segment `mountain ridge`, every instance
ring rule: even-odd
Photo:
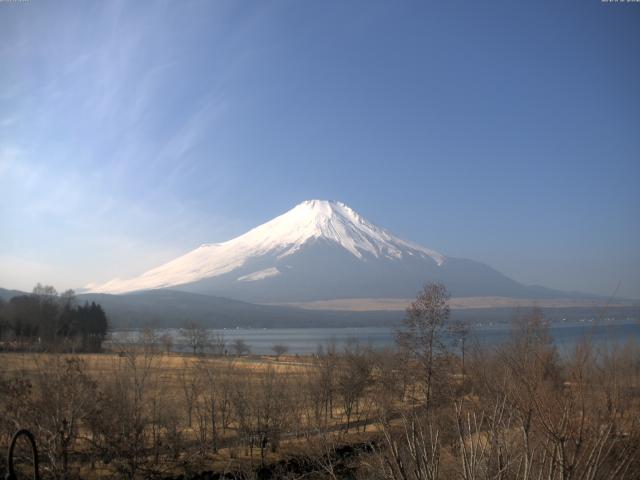
[[[280,260],[294,254],[310,242],[321,239],[335,243],[359,259],[368,257],[397,259],[406,254],[431,258],[438,266],[444,262],[444,256],[432,250],[399,238],[368,221],[341,201],[308,200],[296,205],[293,209],[226,242],[206,243],[175,259],[128,280],[115,279],[100,285],[87,285],[87,291],[94,293],[125,293],[139,290],[174,287],[226,274],[244,266],[253,258],[271,254]],[[266,278],[263,276],[256,279],[249,274],[235,277],[241,281]],[[269,267],[269,277],[278,275],[282,272],[276,267]],[[258,274],[262,271],[258,270],[252,273]]]
[[[88,285],[88,292],[113,294],[169,288],[189,292],[222,296],[255,303],[285,303],[363,297],[412,298],[427,281],[443,282],[454,296],[499,296],[521,298],[555,298],[568,296],[565,292],[537,286],[525,286],[489,266],[477,261],[446,256],[434,250],[400,238],[367,220],[346,204],[337,201],[307,200],[284,213],[226,242],[202,244],[190,252],[130,279],[115,279],[100,285]]]

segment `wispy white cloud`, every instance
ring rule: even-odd
[[[6,128],[11,127],[17,124],[18,120],[18,116],[10,116],[0,119],[0,128]]]

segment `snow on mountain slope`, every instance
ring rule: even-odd
[[[226,242],[213,244],[204,244],[183,256],[128,280],[115,279],[102,285],[87,287],[91,292],[119,293],[179,286],[221,276],[240,268],[257,258],[272,257],[281,260],[293,255],[319,239],[340,247],[358,260],[364,262],[374,259],[403,260],[414,258],[435,263],[439,268],[447,261],[444,256],[434,251],[401,239],[367,221],[344,203],[319,200],[309,200],[301,203],[292,209],[268,222],[255,228],[240,236]],[[280,270],[272,265],[237,277],[235,281],[253,283],[280,275]]]
[[[277,267],[271,267],[266,269],[254,272],[250,274],[245,275],[238,277],[237,281],[256,281],[275,276],[281,274]]]

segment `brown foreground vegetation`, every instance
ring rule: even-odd
[[[447,317],[446,297],[432,291],[429,305],[413,304],[395,350],[374,351],[354,343],[339,352],[328,346],[312,356],[242,357],[169,354],[152,342],[120,347],[118,352],[82,355],[9,353],[0,354],[0,448],[5,448],[16,428],[28,428],[35,434],[41,453],[43,478],[326,478],[415,479],[640,479],[640,351],[634,343],[619,347],[597,348],[586,339],[570,354],[560,358],[550,340],[543,319],[535,312],[516,321],[510,343],[494,348],[469,347],[453,354],[439,342],[440,329]],[[28,460],[21,467],[28,472]]]

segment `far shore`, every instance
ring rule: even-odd
[[[520,307],[525,308],[536,306],[542,308],[569,308],[576,307],[580,308],[605,307],[630,307],[638,304],[631,301],[617,301],[610,303],[601,299],[586,299],[564,298],[542,299],[499,297],[454,297],[450,299],[449,304],[452,309],[514,308]],[[406,298],[348,298],[344,299],[321,300],[306,302],[294,302],[282,304],[278,304],[310,310],[372,311],[404,311],[414,299]]]

